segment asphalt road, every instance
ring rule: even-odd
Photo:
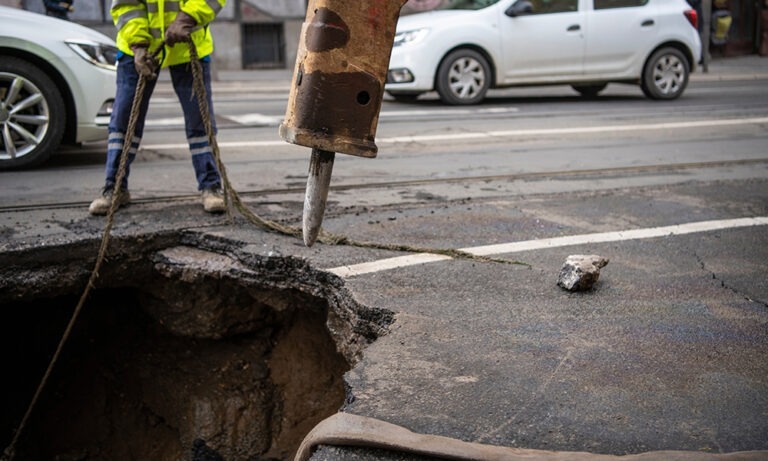
[[[390,333],[372,344],[346,377],[352,397],[344,411],[388,420],[416,431],[505,446],[621,454],[667,449],[714,452],[768,449],[768,282],[768,236],[765,219],[768,215],[768,80],[694,81],[680,101],[654,103],[643,98],[638,88],[612,85],[597,101],[584,101],[566,87],[501,91],[480,107],[446,108],[431,98],[412,104],[384,103],[378,134],[379,157],[373,160],[338,155],[324,227],[355,239],[433,248],[459,248],[525,264],[486,263],[429,256],[414,259],[398,252],[317,245],[309,250],[288,239],[243,228],[229,229],[219,218],[207,222],[196,204],[192,173],[171,92],[162,88],[153,104],[142,153],[133,168],[131,187],[136,203],[121,214],[129,219],[119,232],[146,232],[148,227],[183,225],[248,244],[252,251],[304,257],[312,267],[338,275],[359,303],[392,311],[396,320]],[[250,82],[222,83],[215,96],[220,145],[234,185],[260,213],[298,223],[309,149],[283,144],[275,132],[287,99],[279,90],[243,92]],[[99,221],[84,212],[101,185],[103,144],[73,150],[35,171],[0,173],[0,226],[4,249],[41,244],[72,228],[65,221],[98,230]],[[554,284],[566,255],[595,252],[611,259],[594,291],[571,295]],[[316,459],[361,459],[397,457],[367,450],[323,449]],[[163,210],[188,213],[190,220],[176,225]]]
[[[766,159],[766,135],[764,127],[768,103],[763,80],[715,82],[693,82],[682,100],[666,103],[646,100],[636,86],[611,85],[597,101],[584,101],[568,87],[538,88],[497,91],[484,105],[469,108],[441,106],[431,94],[414,104],[384,103],[377,135],[380,152],[375,161],[340,155],[335,166],[334,186],[405,181],[578,171],[586,170]],[[239,190],[254,191],[301,186],[308,161],[308,149],[283,143],[277,135],[277,126],[285,111],[287,83],[271,82],[273,91],[243,93],[248,87],[242,82],[222,84],[215,90],[215,105],[224,162],[233,166],[232,176]],[[135,197],[152,197],[194,193],[193,179],[185,143],[179,106],[168,84],[161,84],[151,104],[141,155],[134,166],[131,188]],[[102,185],[104,142],[71,149],[67,149],[39,170],[1,174],[5,191],[0,198],[0,205],[88,201]]]

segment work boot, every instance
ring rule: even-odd
[[[99,216],[107,214],[111,206],[114,189],[114,186],[106,186],[102,191],[102,195],[94,200],[92,202],[89,207],[89,214]],[[127,189],[122,189],[119,196],[118,208],[129,204],[131,200],[130,194]]]
[[[211,213],[221,213],[226,211],[225,201],[222,189],[219,187],[209,187],[202,190],[202,203],[205,211]]]

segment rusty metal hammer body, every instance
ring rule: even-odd
[[[285,118],[279,129],[280,136],[288,142],[312,148],[304,211],[303,230],[305,244],[311,247],[319,234],[326,203],[335,152],[370,158],[376,157],[378,149],[375,143],[375,136],[384,90],[391,51],[400,10],[406,0],[310,0],[301,34],[291,90]]]

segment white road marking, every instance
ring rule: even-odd
[[[567,134],[580,134],[625,131],[665,130],[718,127],[768,123],[768,117],[757,117],[753,118],[745,118],[713,120],[626,125],[604,125],[598,126],[519,130],[459,133],[447,134],[403,136],[377,139],[376,143],[383,144],[408,143],[441,141],[446,142],[471,139],[483,139],[491,137],[502,138],[509,138],[539,135],[552,136]],[[279,146],[286,144],[281,139],[271,141],[247,141],[219,142],[220,148],[269,147]],[[141,147],[152,150],[160,150],[183,149],[187,148],[187,144],[149,144]]]
[[[397,111],[393,110],[381,111],[380,118],[391,117],[426,116],[443,115],[453,116],[458,115],[485,114],[494,114],[494,115],[519,112],[519,108],[487,108],[483,109],[447,109],[425,110],[401,110]]]
[[[495,137],[503,138],[547,135],[580,134],[600,133],[604,132],[656,130],[668,130],[694,128],[718,127],[748,124],[768,123],[768,117],[730,119],[722,120],[709,120],[628,125],[603,125],[599,126],[539,129],[473,132],[450,134],[423,135],[386,138],[378,140],[379,143],[402,143],[462,140]]]
[[[249,114],[235,115],[225,116],[225,117],[243,125],[277,126],[283,121],[284,116],[272,116],[256,113]]]
[[[486,256],[506,254],[541,249],[546,249],[576,245],[601,243],[679,235],[745,227],[768,225],[768,217],[754,217],[723,220],[703,221],[669,226],[600,233],[586,234],[499,244],[464,248],[459,250],[478,256]],[[433,262],[444,261],[452,258],[448,256],[426,253],[390,258],[358,264],[337,267],[326,270],[343,278]]]
[[[216,142],[220,149],[225,148],[258,147],[269,147],[284,146],[288,144],[285,141],[279,140],[273,141],[252,141],[230,142]],[[188,149],[188,144],[184,143],[174,143],[172,144],[150,144],[141,146],[142,149],[153,150],[169,150]]]
[[[396,117],[404,117],[446,115],[453,116],[460,115],[483,114],[499,114],[519,112],[518,108],[489,108],[485,109],[454,109],[395,111],[382,111],[379,118]],[[284,116],[267,115],[259,113],[246,113],[248,114],[230,115],[223,115],[223,117],[243,125],[277,126],[283,121]],[[148,118],[146,122],[146,126],[158,126],[183,125],[184,121],[183,117],[176,117],[172,118]]]
[[[433,262],[454,259],[449,256],[426,253],[419,253],[399,257],[383,259],[370,262],[338,267],[327,270],[343,278],[370,273]]]
[[[151,119],[147,119],[146,126],[184,126],[184,116],[180,117],[160,118]]]

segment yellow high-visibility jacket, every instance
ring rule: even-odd
[[[132,44],[149,43],[149,50],[154,51],[164,38],[165,31],[177,16],[178,12],[182,11],[194,18],[200,27],[191,34],[191,38],[196,47],[198,56],[203,58],[213,52],[213,41],[208,25],[225,5],[226,0],[112,0],[111,14],[118,31],[116,40],[119,50],[133,56]],[[187,43],[178,43],[171,47],[167,47],[158,57],[161,62],[162,67],[189,62],[189,47]]]

